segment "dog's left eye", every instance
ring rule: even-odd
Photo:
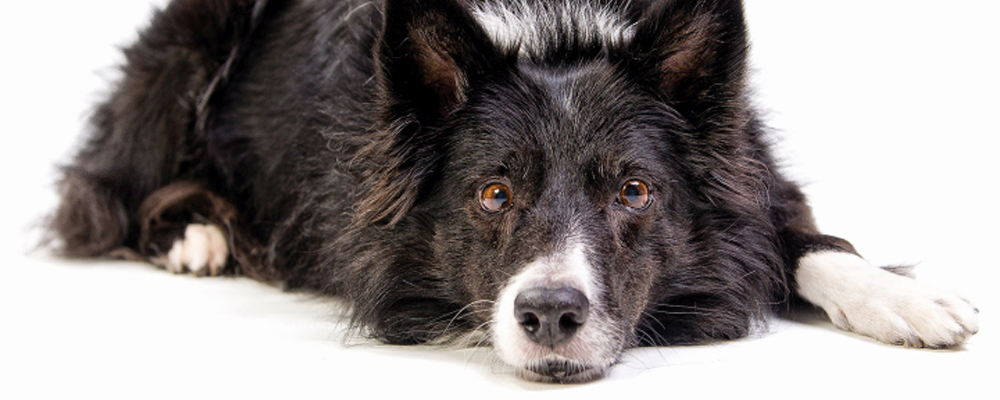
[[[483,209],[489,212],[500,212],[510,208],[513,202],[513,196],[509,188],[505,185],[501,183],[493,183],[486,186],[481,190],[480,197],[480,203]]]
[[[630,180],[622,186],[619,196],[619,201],[626,206],[635,209],[645,209],[651,202],[652,198],[648,186],[643,182],[639,180]]]

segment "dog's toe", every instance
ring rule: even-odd
[[[176,240],[167,255],[163,263],[165,268],[169,271],[176,274],[190,272],[198,276],[216,276],[221,274],[227,260],[229,253],[226,237],[218,227],[211,225],[190,224],[186,227],[183,239]]]
[[[797,276],[801,295],[826,311],[837,327],[868,336],[885,343],[914,347],[941,348],[959,345],[978,332],[978,310],[968,302],[958,297],[931,287],[911,278],[898,275],[874,267],[859,257],[848,254],[831,252],[811,255],[802,260]]]
[[[943,348],[961,344],[978,331],[978,316],[975,308],[968,303],[954,296],[937,291],[911,279],[890,274],[878,274],[873,276],[866,290],[860,290],[855,301],[844,303],[842,311],[850,322],[850,330],[870,336],[887,343],[900,344],[910,347]]]

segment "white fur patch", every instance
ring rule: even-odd
[[[510,279],[508,284],[501,292],[496,303],[493,320],[492,342],[501,359],[513,366],[523,368],[533,363],[544,361],[572,361],[602,370],[615,361],[615,346],[609,340],[611,328],[600,300],[603,289],[594,277],[593,268],[587,259],[586,247],[580,243],[568,247],[564,252],[541,258],[525,266],[521,272]],[[584,294],[590,303],[589,318],[568,342],[557,345],[553,348],[542,346],[529,339],[515,317],[515,299],[521,291],[536,287],[558,288],[565,287],[575,288]]]
[[[872,337],[882,342],[915,347],[946,347],[960,344],[978,331],[978,310],[966,301],[949,293],[936,290],[910,278],[897,275],[873,266],[863,259],[853,254],[830,251],[809,254],[800,259],[796,277],[802,297],[825,310],[837,327]]]
[[[474,6],[473,13],[496,45],[508,49],[519,47],[522,55],[536,54],[544,54],[550,44],[558,42],[561,34],[572,33],[578,38],[592,39],[608,45],[620,44],[630,40],[634,34],[634,25],[627,22],[621,11],[607,6],[601,6],[585,2],[575,2],[568,0],[541,1],[537,0],[514,0],[506,2],[484,2]]]
[[[227,241],[223,232],[217,227],[213,225],[190,224],[186,227],[183,239],[176,240],[166,257],[154,261],[170,271],[177,274],[187,272],[200,276],[208,275],[213,276],[220,275],[226,263],[229,253]]]

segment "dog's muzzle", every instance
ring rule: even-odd
[[[493,316],[492,342],[501,359],[515,368],[523,376],[532,380],[556,382],[581,382],[598,378],[616,360],[621,348],[621,338],[615,336],[607,313],[600,301],[602,288],[595,277],[593,268],[588,259],[586,247],[581,244],[571,244],[561,251],[551,255],[540,257],[527,265],[509,280],[498,296]]]

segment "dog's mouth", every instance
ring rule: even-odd
[[[548,358],[527,364],[521,372],[523,378],[535,381],[551,383],[581,383],[601,378],[608,367],[598,367],[589,365],[559,357]]]

